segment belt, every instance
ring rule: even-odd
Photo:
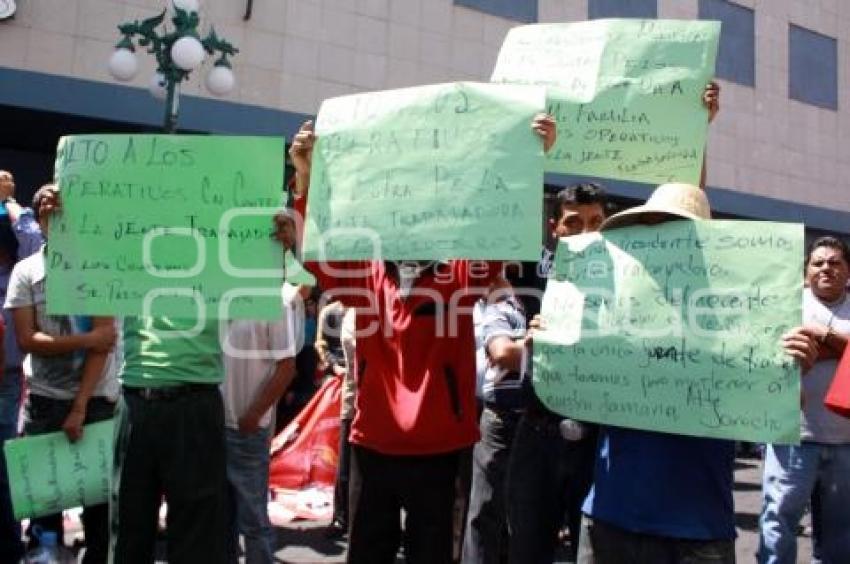
[[[148,401],[155,401],[162,400],[167,401],[194,394],[208,392],[219,389],[216,384],[206,384],[188,383],[183,385],[164,387],[145,387],[123,386],[123,392],[128,395],[132,395]]]
[[[538,433],[550,436],[558,436],[570,442],[584,441],[586,439],[589,441],[595,441],[596,437],[596,429],[595,425],[576,421],[550,412],[532,408],[527,411],[525,417],[526,422]]]
[[[509,408],[497,405],[495,402],[488,402],[484,401],[484,408],[490,411],[500,417],[505,418],[518,418],[525,412],[525,408]]]
[[[564,417],[557,415],[537,409],[530,408],[526,411],[525,418],[527,422],[538,432],[543,434],[560,436],[560,423]]]

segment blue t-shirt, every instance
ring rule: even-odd
[[[733,491],[734,441],[690,437],[612,427],[602,427],[600,434],[594,472],[594,484],[583,506],[583,512],[593,518],[631,532],[676,538],[702,540],[723,540],[735,538]]]

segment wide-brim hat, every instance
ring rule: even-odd
[[[9,2],[0,2],[0,20],[6,19],[14,15],[16,10],[16,5],[14,1]]]
[[[705,192],[697,186],[684,183],[669,183],[658,186],[647,200],[645,204],[624,210],[609,217],[600,225],[600,230],[612,229],[632,225],[639,223],[642,216],[653,214],[661,214],[680,219],[701,220],[711,219],[710,206]]]

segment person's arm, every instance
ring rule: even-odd
[[[516,328],[506,308],[513,307],[505,303],[487,304],[482,317],[482,322],[481,334],[487,356],[490,364],[497,367],[505,374],[511,372],[520,372],[522,368],[522,360],[524,355],[525,339],[516,339]]]
[[[97,350],[88,350],[85,357],[79,388],[73,400],[72,407],[63,424],[62,428],[71,443],[83,437],[83,426],[86,418],[88,402],[101,379],[103,375],[109,353]],[[107,317],[94,317],[93,322],[93,329],[111,327],[114,332],[114,319]]]
[[[319,363],[318,367],[323,373],[329,364],[327,358],[329,345],[325,339],[325,329],[328,315],[330,310],[337,302],[333,302],[322,307],[317,316],[317,329],[316,338],[313,346],[316,351]]]
[[[318,286],[324,290],[344,289],[337,296],[346,306],[370,308],[374,306],[361,290],[366,287],[366,278],[374,272],[374,264],[367,261],[341,261],[337,262],[305,262],[302,266],[316,277]],[[312,119],[304,122],[290,145],[289,152],[291,162],[296,171],[293,186],[293,209],[301,218],[296,224],[303,226],[309,192],[312,157],[312,153],[316,140]],[[304,233],[297,233],[299,248]],[[356,288],[351,292],[346,292],[345,288]]]
[[[13,231],[18,241],[18,259],[24,259],[38,251],[45,241],[41,228],[35,218],[31,209],[17,207],[21,210],[17,217],[12,220]],[[10,212],[10,219],[13,214]]]
[[[36,324],[35,305],[28,305],[11,309],[15,326],[17,340],[19,347],[23,352],[46,356],[66,354],[82,349],[88,349],[99,352],[109,352],[114,344],[116,337],[115,325],[109,324],[102,324],[85,333],[65,335],[51,335],[39,330]]]
[[[247,410],[240,417],[238,423],[239,431],[243,433],[255,433],[259,428],[259,421],[263,416],[282,396],[291,383],[295,375],[295,361],[293,357],[289,357],[277,361],[274,373],[261,389]]]
[[[720,85],[713,80],[704,88],[702,101],[708,112],[708,121],[709,125],[713,121],[720,109],[719,96],[720,98]],[[706,162],[706,155],[705,151],[702,165],[700,181],[700,188],[705,189],[707,175]]]
[[[15,186],[13,182],[0,183],[0,198],[6,209],[15,235],[18,241],[18,259],[26,258],[38,250],[44,242],[40,227],[34,218],[32,210],[21,206],[15,199]]]
[[[519,372],[522,367],[522,361],[525,344],[525,340],[515,340],[506,336],[499,336],[491,339],[487,345],[487,350],[488,356],[492,364],[504,370],[512,372]]]
[[[303,123],[298,132],[294,137],[289,150],[290,159],[295,171],[295,181],[293,189],[293,195],[296,200],[306,198],[309,189],[312,152],[316,137],[314,133],[313,120],[308,120]]]

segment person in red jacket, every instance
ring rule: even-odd
[[[402,535],[400,524],[401,509],[405,510],[404,545],[407,561],[436,564],[452,562],[452,527],[455,481],[461,456],[479,439],[475,398],[475,349],[471,306],[501,271],[501,264],[454,260],[441,263],[361,261],[307,266],[316,274],[320,288],[330,291],[348,307],[357,308],[356,326],[358,395],[350,439],[352,446],[348,563],[394,563]],[[294,205],[303,215],[309,185],[311,152],[315,138],[311,122],[306,122],[294,139],[289,153],[296,172]],[[531,126],[542,137],[546,151],[555,141],[555,122],[550,116],[537,115]]]

